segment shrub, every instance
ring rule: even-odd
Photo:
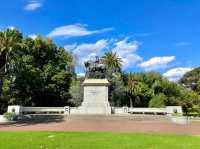
[[[4,116],[9,120],[13,121],[17,120],[17,115],[13,112],[8,112],[4,113]]]

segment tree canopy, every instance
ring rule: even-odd
[[[15,30],[6,29],[8,30],[1,32],[0,33],[0,96],[2,96],[2,91],[3,81],[6,74],[7,70],[9,66],[9,63],[10,61],[13,57],[14,50],[20,47],[21,46],[20,44],[22,40],[22,34]]]
[[[198,85],[200,78],[200,67],[198,67],[191,71],[186,73],[179,81],[179,83],[180,83],[187,87],[187,88],[191,88],[193,90],[198,90]]]
[[[28,106],[62,106],[67,105],[70,96],[69,91],[71,80],[74,74],[73,57],[70,53],[66,52],[64,48],[58,47],[49,39],[42,37],[38,37],[34,39],[23,37],[21,33],[17,31],[12,31],[8,30],[3,34],[8,34],[15,37],[22,37],[22,39],[17,41],[20,46],[16,46],[16,40],[13,44],[9,42],[9,46],[8,49],[13,49],[9,51],[9,64],[8,73],[5,77],[4,82],[6,90],[4,93],[4,100],[6,96],[9,99],[8,104],[18,104]],[[8,41],[12,41],[9,36],[4,36],[8,38]],[[9,34],[13,33],[13,35]]]

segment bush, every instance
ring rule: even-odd
[[[152,96],[154,97],[151,99],[149,103],[149,107],[155,107],[160,108],[161,107],[165,107],[165,101],[167,97],[163,94],[159,94],[159,95]]]
[[[191,108],[186,109],[188,110],[187,113],[185,113],[186,116],[199,117],[200,115],[200,110],[199,106],[194,106]]]
[[[8,112],[4,113],[4,116],[9,120],[13,121],[14,119],[14,121],[17,120],[17,115],[13,112]]]
[[[187,116],[196,117],[200,117],[200,113],[196,112],[190,112],[186,114],[183,115]]]

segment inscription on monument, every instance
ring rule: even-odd
[[[90,89],[89,88],[88,93],[92,95],[97,95],[98,93],[98,92],[94,87],[93,89]]]

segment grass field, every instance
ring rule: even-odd
[[[173,135],[143,134],[132,134],[110,133],[95,133],[63,132],[0,132],[0,149],[42,149],[99,149],[200,149],[200,137],[194,136]]]

